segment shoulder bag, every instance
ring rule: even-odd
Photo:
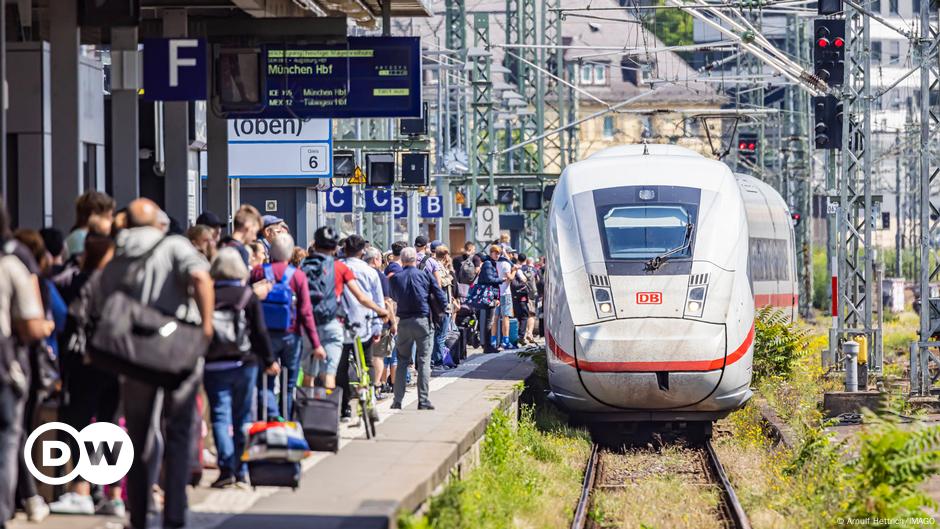
[[[145,262],[166,239],[164,238],[130,264],[118,288],[105,299],[91,342],[90,356],[92,363],[101,368],[145,382],[166,387],[175,387],[195,371],[206,353],[209,341],[200,327],[179,320],[143,303],[130,294],[132,290],[132,281],[136,279]]]

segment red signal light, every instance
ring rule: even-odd
[[[749,144],[748,147],[749,150],[755,150],[756,148],[756,144],[752,142],[752,143]]]
[[[833,45],[837,48],[842,48],[845,44],[844,40],[840,37],[836,37],[833,41]]]
[[[819,38],[817,41],[817,46],[821,48],[827,48],[829,44],[829,40],[826,38]]]
[[[739,150],[743,150],[747,149],[747,143],[742,141],[742,142],[739,143]]]

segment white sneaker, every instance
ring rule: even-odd
[[[93,499],[89,496],[84,496],[73,492],[63,494],[57,501],[51,503],[49,507],[52,513],[61,514],[91,515],[95,515],[95,507]]]
[[[37,495],[24,500],[24,509],[27,515],[28,522],[40,522],[46,518],[50,513],[50,509],[43,498]]]
[[[122,499],[112,499],[110,500],[105,500],[100,503],[95,514],[99,515],[112,516],[124,518],[126,514],[126,508]]]

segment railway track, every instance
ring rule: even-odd
[[[656,451],[651,448],[634,449],[627,452],[619,452],[604,448],[597,444],[593,446],[585,471],[581,494],[572,520],[571,529],[605,529],[618,526],[592,520],[590,515],[597,495],[606,491],[633,487],[642,480],[661,478],[667,473],[670,478],[678,476],[684,482],[693,486],[717,490],[718,501],[714,506],[715,526],[727,529],[751,529],[747,515],[742,507],[718,457],[709,439],[704,442],[688,450],[688,464],[666,466],[638,465],[630,462],[631,456],[651,457],[656,458]],[[621,520],[628,527],[638,527],[639,523],[630,526],[628,520]],[[671,498],[681,500],[673,504],[679,505],[683,503],[680,498]]]

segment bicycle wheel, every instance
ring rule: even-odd
[[[360,419],[362,420],[367,439],[373,438],[375,434],[374,422],[367,405],[367,400],[360,397],[359,401],[360,405]]]

